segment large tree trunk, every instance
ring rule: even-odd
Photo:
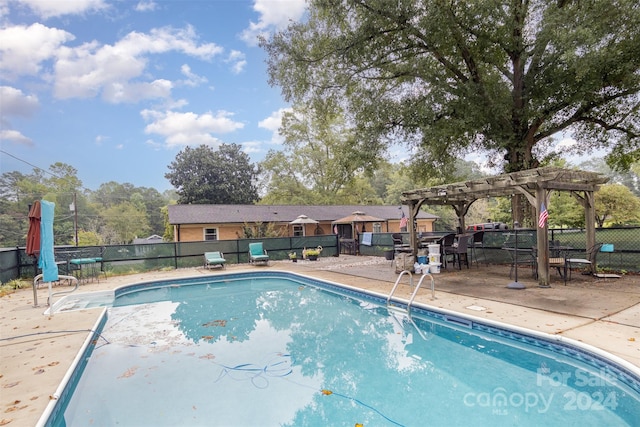
[[[521,140],[522,142],[516,146],[512,146],[508,148],[505,157],[507,164],[505,168],[505,172],[515,172],[539,167],[539,162],[534,157],[532,153],[533,144],[533,137],[531,133],[526,133]],[[531,206],[524,195],[517,193],[512,198],[511,202],[513,221],[518,223],[521,227],[531,227],[534,225],[535,211],[535,206]]]

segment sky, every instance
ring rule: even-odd
[[[283,29],[292,21],[303,19],[305,0],[0,0],[0,173],[17,171],[28,174],[36,167],[46,170],[57,161],[74,167],[85,189],[96,190],[102,184],[112,181],[154,188],[161,192],[173,188],[164,176],[177,154],[187,146],[208,145],[215,148],[221,143],[238,143],[254,162],[261,161],[270,149],[280,149],[281,141],[277,131],[282,113],[288,106],[280,96],[280,87],[269,87],[265,53],[257,44],[257,36]]]
[[[281,150],[282,138],[277,134],[282,113],[289,107],[281,97],[280,87],[269,87],[265,53],[257,44],[257,36],[284,29],[290,22],[304,19],[305,0],[0,0],[0,173],[15,171],[31,174],[35,167],[45,170],[58,161],[75,168],[84,188],[94,190],[111,181],[156,189],[161,192],[173,188],[164,176],[178,153],[187,146],[208,145],[215,149],[220,143],[238,143],[254,163],[261,161],[270,149]],[[557,149],[564,150],[577,142],[569,136],[558,140]],[[466,158],[482,165],[487,160],[483,153],[472,153]],[[399,161],[411,153],[395,152],[390,160]]]

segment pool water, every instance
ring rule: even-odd
[[[59,420],[50,420],[51,425],[174,426],[178,425],[263,426],[327,426],[516,425],[520,426],[633,425],[640,418],[640,399],[637,390],[607,365],[595,366],[580,357],[551,350],[534,339],[514,339],[513,335],[485,332],[472,327],[472,322],[419,310],[410,319],[375,303],[381,299],[314,286],[299,278],[285,275],[281,277],[251,277],[200,284],[184,282],[119,294],[108,312],[108,318],[68,402],[64,403]]]

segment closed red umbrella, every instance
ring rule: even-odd
[[[37,257],[40,251],[41,221],[41,208],[40,201],[35,201],[30,210],[28,215],[29,221],[29,227],[27,235],[26,254]]]

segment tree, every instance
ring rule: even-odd
[[[146,212],[148,223],[149,221],[150,233],[155,234],[162,235],[164,231],[164,219],[161,212],[162,207],[167,205],[168,199],[166,198],[155,189],[144,187],[135,187],[133,184],[127,183],[122,184],[112,181],[100,185],[97,191],[92,193],[92,201],[100,205],[102,209],[107,209],[123,202],[135,199],[141,202],[140,208]]]
[[[310,204],[327,204],[336,203],[336,198],[347,199],[359,199],[350,192],[355,184],[356,176],[367,170],[372,170],[376,163],[375,154],[368,149],[366,139],[356,134],[347,122],[340,107],[333,101],[317,100],[310,104],[298,104],[290,111],[286,112],[283,116],[280,132],[284,137],[284,152],[271,152],[261,166],[266,171],[270,189],[284,195],[288,192],[293,197],[300,195]]]
[[[106,243],[111,244],[129,244],[137,237],[146,235],[149,230],[148,221],[144,209],[141,209],[139,201],[125,202],[112,206],[101,213],[107,229],[104,234],[108,236]]]
[[[264,187],[265,194],[260,203],[265,205],[280,204],[305,205],[316,204],[318,197],[313,190],[303,185],[302,180],[299,176],[298,172],[290,161],[288,155],[282,151],[269,150],[269,151],[260,165],[263,175],[261,181]]]
[[[196,148],[187,147],[176,155],[176,160],[169,165],[170,172],[164,175],[176,189],[179,197],[178,203],[183,204],[252,204],[258,200],[256,180],[259,171],[257,167],[249,162],[249,155],[240,151],[240,146],[236,144],[221,144],[217,152],[204,144]]]
[[[636,197],[628,188],[620,184],[608,184],[602,186],[600,190],[595,193],[595,198],[596,222],[600,228],[606,225],[636,225],[640,223],[640,198]]]
[[[338,100],[371,152],[380,153],[385,147],[385,139],[405,141],[418,147],[416,157],[427,172],[437,175],[447,174],[454,161],[470,151],[485,150],[506,173],[535,167],[539,164],[538,154],[553,135],[570,132],[580,142],[579,150],[600,147],[610,149],[609,163],[623,169],[640,157],[639,93],[640,89],[640,11],[635,0],[603,1],[491,0],[462,0],[417,2],[413,0],[309,0],[308,21],[290,24],[289,28],[259,42],[268,54],[268,70],[271,84],[281,86],[285,100],[297,103],[325,99]],[[516,202],[512,210],[519,217],[524,210]]]
[[[609,183],[618,183],[624,185],[637,196],[640,196],[640,162],[636,163],[627,171],[621,171],[613,170],[605,163],[603,159],[592,159],[578,165],[579,168],[600,173],[610,178]]]

